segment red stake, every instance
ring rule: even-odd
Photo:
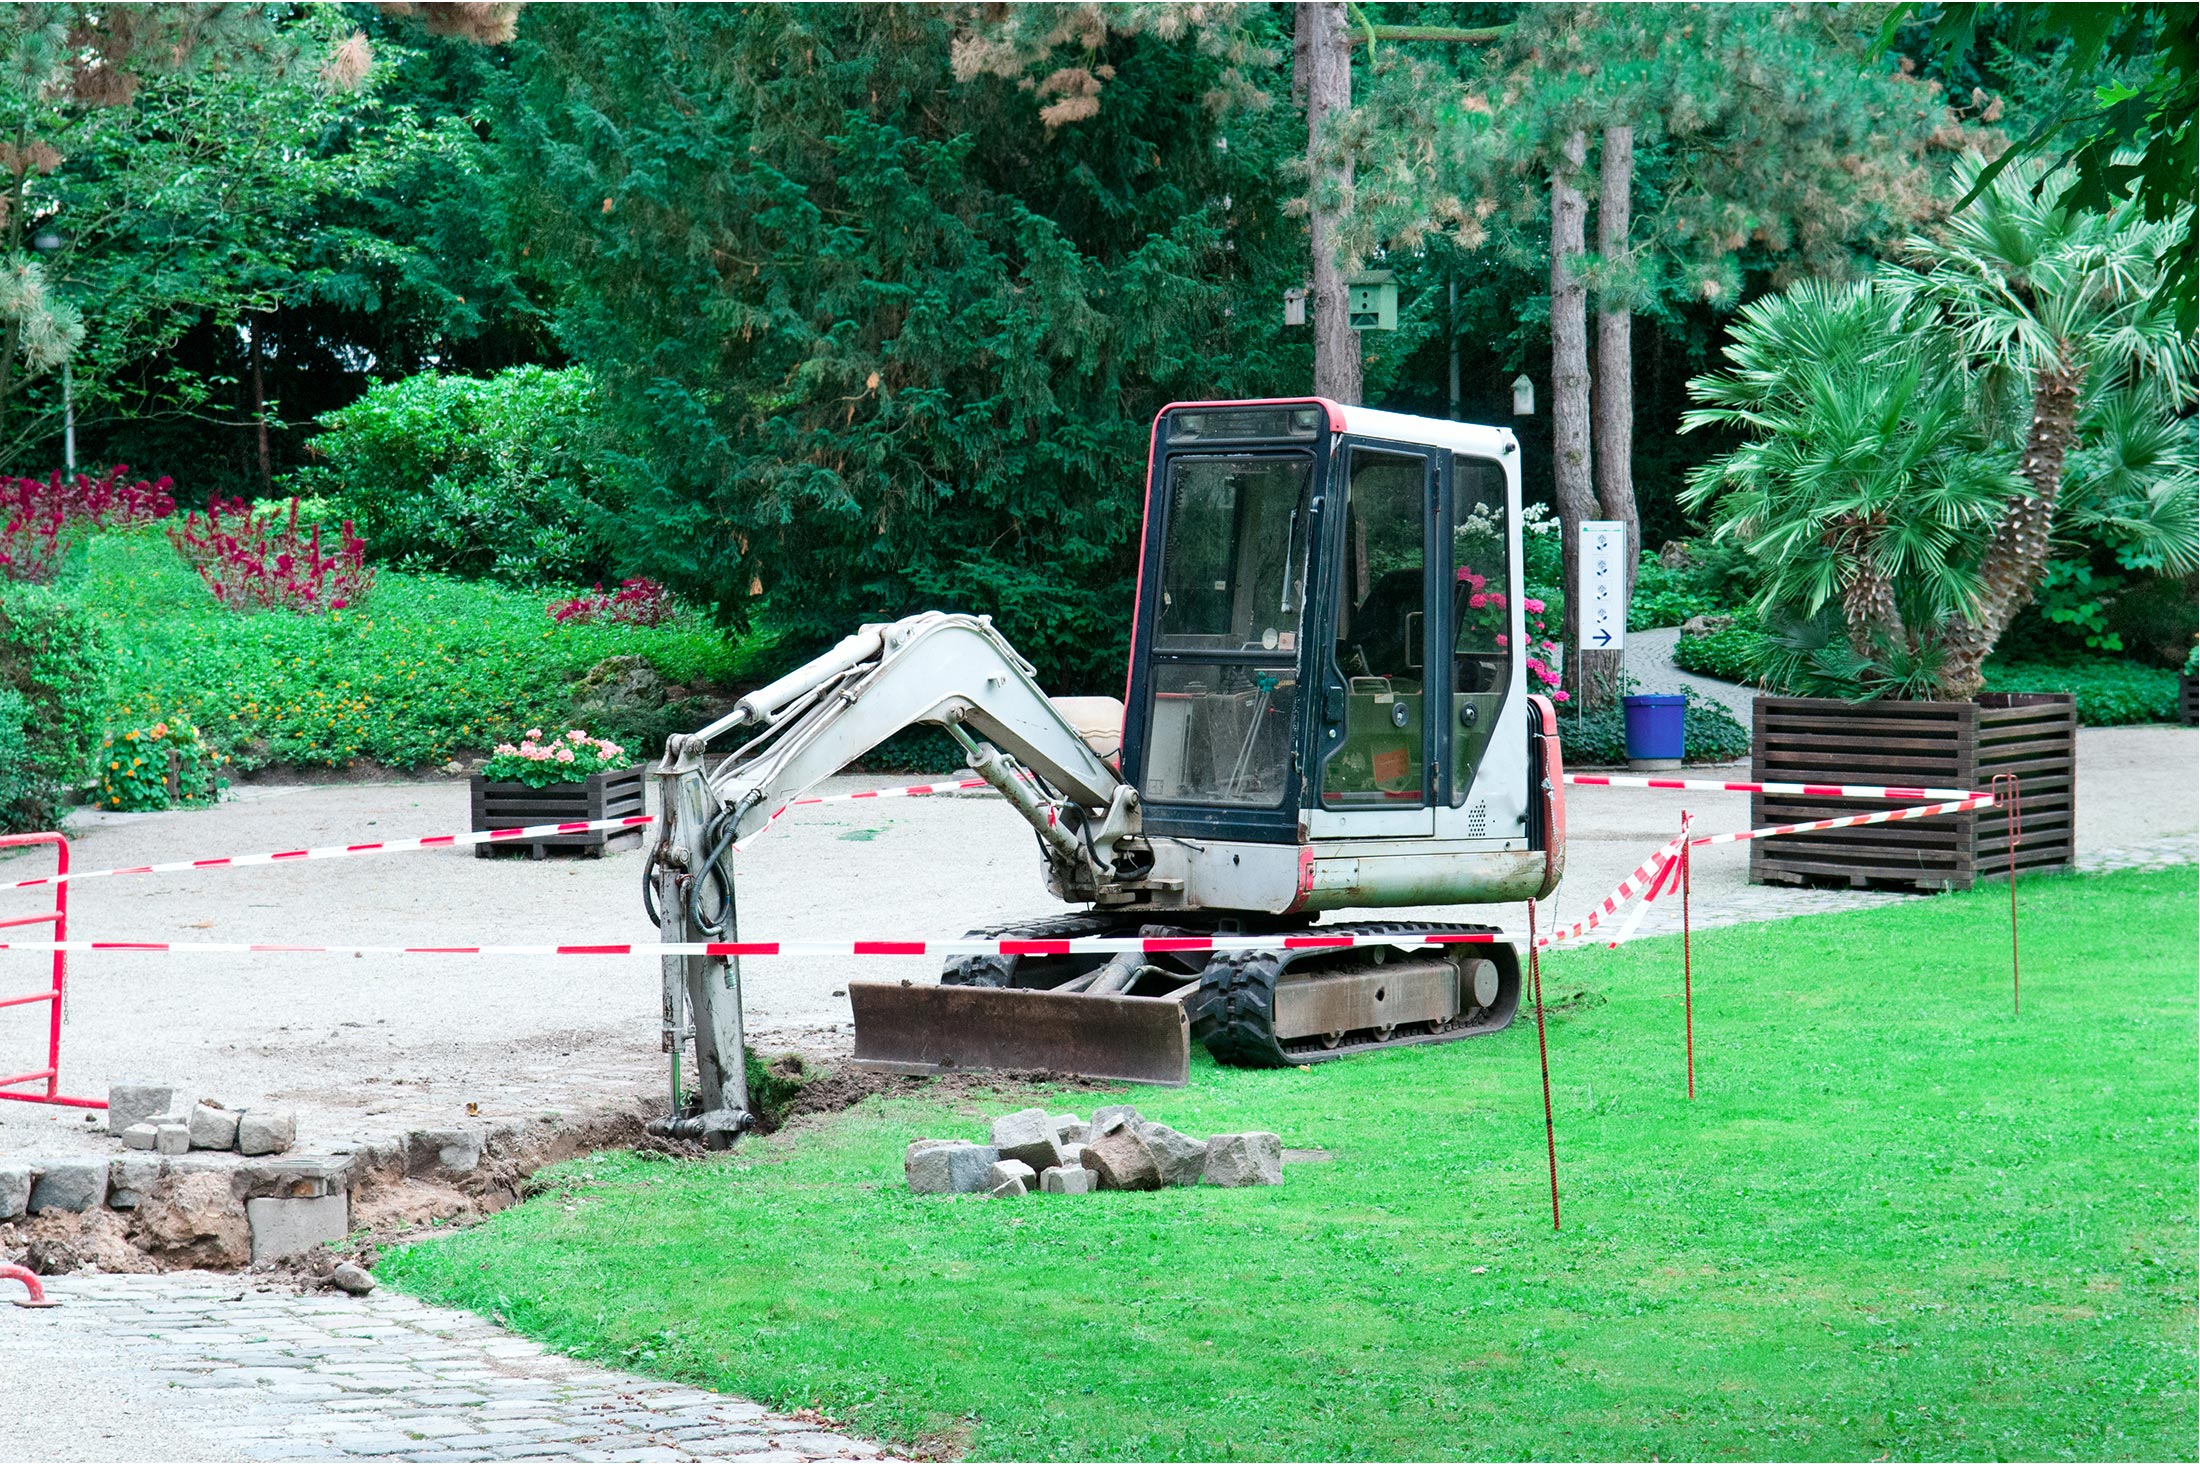
[[[2018,936],[2017,875],[2017,857],[2021,825],[2021,793],[2019,777],[2011,772],[1993,776],[1990,788],[2006,809],[2006,818],[2011,919],[2013,1012],[2021,1016],[2021,993]],[[2002,786],[2005,781],[2008,785],[2006,800],[2002,796]]]
[[[1529,900],[1528,905],[1530,940],[1529,959],[1532,991],[1536,1009],[1544,1104],[1546,1116],[1546,1134],[1554,1232],[1560,1228],[1560,1211],[1555,1146],[1555,1127],[1551,1097],[1547,1039],[1540,983],[1540,966],[1534,900]]]
[[[1693,1062],[1691,944],[1691,922],[1690,899],[1692,883],[1692,842],[1684,838],[1681,853],[1681,877],[1683,897],[1684,1013],[1684,1027],[1686,1047],[1687,1089],[1689,1101],[1694,1097]],[[1684,833],[1688,826],[1688,813],[1684,809],[1682,814]]]

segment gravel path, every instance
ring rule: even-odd
[[[517,1120],[661,1090],[656,971],[648,961],[262,956],[204,958],[116,953],[75,958],[62,1059],[66,1089],[101,1095],[110,1081],[169,1081],[232,1105],[293,1105],[307,1147],[417,1127]],[[448,851],[87,882],[71,898],[77,937],[189,941],[642,941],[654,938],[639,908],[639,854],[537,862]],[[1028,829],[990,793],[802,809],[757,843],[741,868],[741,928],[744,935],[901,937],[944,933],[1061,908],[1045,893]],[[80,869],[454,830],[467,825],[467,785],[454,782],[252,789],[213,810],[85,817],[74,833]],[[2193,859],[2200,830],[2200,740],[2189,728],[2147,727],[2081,731],[2078,846],[2087,867]],[[1571,922],[1674,831],[1685,806],[1706,832],[1744,826],[1743,796],[1572,788],[1568,875],[1544,916]],[[857,976],[932,979],[936,962],[913,958],[745,962],[750,1028],[761,1044],[831,1054],[847,1047],[846,981]],[[1696,912],[1707,925],[1881,904],[1900,895],[1748,886],[1743,845],[1704,850],[1697,864]],[[0,1155],[108,1145],[80,1113],[7,1103],[0,1112]],[[38,1020],[0,1009],[0,1069],[36,1066]],[[43,980],[37,957],[0,954],[0,996]],[[1519,933],[1525,911],[1516,905],[1482,912]],[[1656,932],[1678,917],[1660,906],[1643,929]],[[30,869],[44,856],[22,855],[0,867]],[[838,790],[888,781],[835,779]]]
[[[202,1273],[163,1276],[73,1276],[46,1281],[52,1310],[0,1310],[0,1373],[16,1406],[0,1410],[0,1458],[43,1461],[133,1459],[246,1460],[384,1458],[443,1464],[490,1459],[669,1460],[736,1457],[753,1464],[878,1457],[878,1446],[740,1400],[572,1362],[474,1316],[382,1291],[362,1298]]]
[[[1754,688],[1690,673],[1675,666],[1672,653],[1680,638],[1679,628],[1666,628],[1628,632],[1622,651],[1623,672],[1635,681],[1637,691],[1647,694],[1676,694],[1690,689],[1706,698],[1723,703],[1746,728],[1751,725],[1752,705],[1758,692]]]

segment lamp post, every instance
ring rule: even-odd
[[[77,468],[75,422],[73,410],[73,380],[70,360],[65,357],[61,366],[64,403],[64,434],[65,468],[72,476]],[[32,239],[32,246],[42,254],[53,255],[63,247],[64,237],[56,230],[49,226],[41,229]]]

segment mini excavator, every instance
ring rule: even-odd
[[[666,942],[736,941],[732,848],[796,796],[906,727],[938,725],[1035,832],[1050,892],[1076,909],[970,934],[1037,944],[1089,937],[1262,936],[1303,932],[1327,911],[1501,903],[1548,896],[1563,872],[1564,809],[1555,711],[1524,677],[1519,448],[1511,431],[1307,399],[1174,403],[1154,423],[1125,697],[1049,697],[987,616],[931,612],[863,628],[692,734],[672,736],[656,770],[661,810],[645,873],[645,901]],[[893,1071],[1045,1070],[1136,1082],[1183,1084],[1193,1040],[1230,1065],[1304,1064],[1400,1045],[1464,1040],[1508,1026],[1521,996],[1520,954],[1500,937],[1491,943],[1094,954],[986,954],[949,959],[938,982],[851,982],[856,1063]],[[676,1113],[659,1131],[724,1143],[747,1124],[737,957],[666,956],[665,998]],[[1364,937],[1436,930],[1498,934],[1491,926],[1361,922],[1319,926]],[[677,1065],[691,1040],[698,1097],[684,1094]],[[748,739],[714,764],[704,746],[731,732]]]

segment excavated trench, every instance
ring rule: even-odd
[[[302,1280],[325,1278],[344,1260],[371,1268],[383,1250],[464,1229],[541,1191],[535,1176],[553,1165],[604,1150],[644,1151],[689,1161],[708,1157],[703,1145],[653,1136],[643,1127],[655,1110],[639,1102],[623,1109],[501,1126],[484,1132],[472,1163],[456,1163],[441,1134],[412,1133],[331,1156],[304,1154],[261,1161],[199,1155],[165,1170],[127,1209],[104,1204],[79,1212],[52,1209],[0,1226],[0,1255],[45,1276],[87,1270],[138,1273],[193,1269],[288,1274]],[[919,1077],[817,1067],[797,1054],[783,1054],[750,1067],[761,1135],[828,1119],[875,1097],[921,1096],[977,1118],[999,1111],[1002,1101],[1039,1088],[1108,1091],[1106,1086],[1044,1072]],[[252,1202],[326,1201],[339,1193],[349,1200],[344,1238],[254,1262]]]

